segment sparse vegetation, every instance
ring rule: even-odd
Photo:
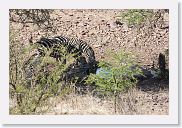
[[[136,68],[132,68],[133,65],[136,65],[136,63],[132,54],[127,53],[123,51],[118,52],[120,53],[115,53],[110,51],[106,56],[108,56],[111,58],[108,60],[102,61],[98,64],[101,70],[100,71],[98,74],[91,74],[88,79],[87,82],[88,83],[95,83],[97,86],[98,91],[99,91],[107,95],[114,97],[114,107],[115,113],[117,112],[116,108],[117,104],[117,98],[119,93],[125,91],[126,91],[130,88],[136,85],[137,81],[137,79],[133,76],[140,73],[142,76],[142,72],[137,66]]]
[[[15,33],[12,29],[10,35],[10,94],[16,98],[16,105],[14,108],[10,109],[10,114],[27,114],[44,113],[51,106],[47,104],[49,98],[56,95],[63,95],[67,93],[66,88],[62,89],[61,91],[63,85],[59,82],[61,78],[61,76],[67,68],[74,60],[72,56],[74,56],[71,54],[67,54],[65,49],[60,47],[61,52],[59,53],[62,53],[63,60],[58,62],[53,58],[49,56],[52,50],[45,52],[47,53],[44,57],[38,58],[35,57],[30,55],[30,51],[36,50],[36,46],[27,45],[25,46],[22,45],[18,42],[16,42],[15,37]],[[39,109],[44,106],[45,106],[48,105],[48,108]],[[33,71],[29,71],[31,67],[29,66],[33,66]],[[67,61],[66,65],[63,62],[65,58]],[[27,57],[31,59],[27,60]],[[26,73],[26,67],[28,71]],[[28,73],[31,76],[27,76]]]
[[[51,21],[50,14],[52,11],[53,10],[45,9],[10,9],[10,21],[15,22],[21,23],[25,25],[25,24],[30,23],[32,23],[38,25],[40,27],[42,25],[49,25],[49,26],[51,25]]]
[[[29,115],[33,114],[38,115],[43,114],[45,115],[50,114],[52,115],[63,114],[67,115],[72,114],[111,114],[129,114],[133,115],[140,114],[168,114],[168,105],[169,101],[168,88],[169,71],[162,66],[160,67],[158,62],[160,53],[164,53],[166,61],[161,63],[167,66],[169,61],[168,59],[169,55],[168,50],[164,51],[164,49],[168,49],[168,21],[163,20],[168,18],[168,12],[165,10],[147,10],[143,9],[123,10],[57,10],[35,9],[14,9],[10,11],[10,57],[9,68],[10,104],[9,113],[13,115]],[[60,47],[59,52],[62,57],[60,62],[49,56],[53,49],[49,50],[45,49],[45,56],[36,58],[34,55],[37,47],[34,43],[42,37],[51,37],[57,35],[65,35],[69,37],[74,37],[85,40],[94,49],[96,59],[99,63],[98,65],[100,69],[99,73],[93,74],[81,80],[82,84],[77,83],[77,78],[71,83],[64,83],[62,77],[69,65],[75,61],[74,55],[66,52],[65,47]],[[136,64],[144,66],[148,69],[154,68],[160,76],[157,78],[145,79],[138,82],[134,75],[137,74],[142,74],[139,68],[133,68]],[[33,39],[31,42],[28,42],[30,34]],[[120,24],[116,24],[116,20],[120,20]],[[165,69],[165,74],[160,74]],[[29,73],[33,68],[33,74]],[[111,51],[106,51],[110,47]],[[66,64],[63,62],[66,58]],[[136,59],[134,55],[138,57]]]
[[[133,10],[128,10],[125,12],[119,15],[118,18],[119,19],[123,22],[126,22],[129,26],[133,26],[137,27],[148,20],[153,16],[153,12],[152,10],[138,9],[131,9]]]

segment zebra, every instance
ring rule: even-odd
[[[96,70],[96,66],[95,55],[93,49],[85,42],[79,39],[65,37],[63,36],[54,36],[56,37],[48,38],[42,37],[35,43],[37,46],[37,52],[36,56],[31,57],[34,58],[26,70],[28,78],[31,82],[31,76],[33,76],[33,72],[32,74],[34,64],[34,60],[36,61],[43,57],[47,54],[54,58],[58,61],[61,61],[66,64],[66,59],[62,56],[68,53],[73,54],[76,61],[76,63],[78,62],[79,64],[72,64],[68,66],[68,67],[63,74],[60,74],[60,78],[59,82],[63,82],[62,86],[65,87],[66,83],[78,78],[77,82],[83,81],[83,79],[87,78],[87,77],[90,73],[94,73]],[[64,54],[62,51],[60,51],[62,47],[64,47],[66,51]],[[83,55],[84,53],[85,57],[81,55]],[[29,62],[28,60],[27,64]]]
[[[43,37],[38,41],[37,42],[39,45],[38,50],[40,55],[45,55],[45,49],[48,50],[51,48],[53,48],[53,52],[49,55],[59,60],[60,60],[61,57],[59,49],[60,46],[64,46],[65,47],[67,52],[69,53],[73,53],[75,54],[74,56],[78,62],[84,58],[80,58],[81,55],[84,54],[85,54],[87,58],[88,64],[89,69],[93,69],[93,71],[90,70],[90,72],[94,72],[95,70],[95,55],[93,50],[87,43],[82,40],[74,38],[70,38],[62,36],[56,36],[52,38],[47,38]]]
[[[67,50],[71,52],[78,52],[78,51],[82,53],[80,54],[85,53],[88,58],[88,63],[93,63],[95,61],[95,57],[93,49],[85,42],[82,40],[74,38],[69,38],[61,36],[57,36],[53,38],[55,41],[65,46],[67,46]]]
[[[58,53],[58,50],[59,46],[58,48],[59,45],[51,39],[43,37],[41,37],[39,41],[36,42],[37,45],[38,43],[37,51],[38,49],[38,54],[41,56],[45,56],[46,52],[52,48],[53,50],[51,54],[49,55],[52,57],[56,58],[58,60],[60,57],[60,53]]]

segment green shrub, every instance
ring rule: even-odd
[[[9,69],[10,78],[9,83],[10,81],[10,98],[16,98],[15,103],[16,101],[15,106],[10,108],[10,114],[41,114],[46,112],[52,106],[49,102],[49,98],[56,95],[62,95],[66,94],[70,90],[66,90],[66,88],[62,91],[60,90],[62,86],[61,82],[59,82],[61,79],[61,74],[66,70],[70,63],[73,63],[74,59],[72,54],[67,54],[65,50],[65,48],[61,47],[60,48],[62,52],[61,54],[63,59],[60,61],[59,62],[55,59],[49,56],[52,51],[52,49],[49,50],[51,51],[47,51],[44,57],[38,57],[32,56],[34,50],[35,51],[37,46],[28,44],[29,45],[22,44],[18,41],[16,39],[16,34],[14,33],[19,33],[10,29],[10,62]],[[33,67],[32,76],[28,78],[26,73],[27,73],[25,69],[29,70],[31,65]],[[67,62],[67,64],[63,63],[64,58],[65,60],[66,58]]]
[[[137,79],[133,76],[137,74],[142,74],[141,70],[138,67],[132,68],[132,66],[136,65],[135,60],[132,54],[121,51],[119,53],[115,53],[110,51],[108,55],[110,59],[108,59],[104,61],[99,62],[99,66],[101,69],[99,73],[95,74],[90,74],[86,82],[90,84],[94,82],[97,87],[97,90],[102,93],[110,96],[114,96],[115,111],[116,113],[116,103],[117,97],[120,91],[121,92],[126,91],[130,88],[136,85]]]
[[[132,25],[135,26],[141,25],[143,22],[147,21],[147,19],[151,18],[152,14],[153,14],[152,10],[138,9],[130,9],[132,10],[128,10],[125,12],[121,13],[118,17],[118,19],[122,21],[127,23],[127,25],[132,26]]]

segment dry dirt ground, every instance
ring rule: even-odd
[[[160,16],[158,21],[152,27],[150,24],[143,26],[139,32],[137,28],[133,27],[129,27],[126,23],[117,23],[118,15],[127,10],[55,10],[51,13],[52,23],[52,27],[48,28],[44,27],[39,27],[31,23],[27,23],[24,27],[21,23],[14,22],[10,22],[10,27],[17,32],[17,41],[23,44],[29,43],[29,40],[32,35],[33,39],[33,42],[37,41],[40,37],[44,36],[49,37],[61,35],[78,38],[85,41],[94,49],[97,61],[101,59],[101,58],[105,58],[104,52],[109,48],[117,52],[118,50],[123,49],[131,52],[135,54],[137,58],[138,62],[144,66],[150,66],[158,67],[158,59],[159,53],[163,53],[168,49],[169,43],[169,28],[168,13],[163,10]],[[151,79],[140,83],[140,86],[129,93],[125,93],[120,95],[118,103],[118,108],[119,114],[168,114],[169,105],[168,82],[159,80]],[[94,97],[90,95],[71,95],[64,98],[60,98],[58,97],[53,100],[50,100],[54,106],[51,111],[45,114],[114,114],[113,109],[113,104],[111,100],[101,99]]]

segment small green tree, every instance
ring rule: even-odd
[[[86,82],[90,84],[94,82],[97,87],[98,91],[100,91],[100,92],[114,97],[114,107],[115,113],[117,112],[116,107],[117,109],[117,99],[119,92],[122,92],[127,90],[131,87],[135,85],[136,85],[137,79],[133,76],[137,74],[142,74],[141,70],[138,67],[132,68],[135,64],[136,65],[134,57],[129,53],[123,52],[125,51],[120,51],[119,53],[109,52],[108,51],[110,59],[108,59],[104,61],[99,62],[100,72],[96,74],[90,74]]]

